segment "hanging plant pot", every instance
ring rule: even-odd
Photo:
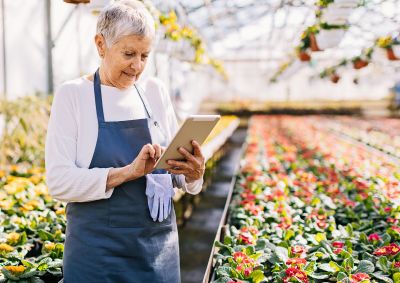
[[[321,21],[331,25],[343,25],[347,24],[349,16],[354,12],[354,8],[343,7],[339,7],[332,4],[327,7],[323,12],[321,17]]]
[[[345,33],[345,29],[321,29],[318,34],[317,33],[315,37],[316,39],[317,45],[320,50],[324,50],[330,48],[338,46],[342,39]]]
[[[340,78],[340,76],[335,73],[333,74],[332,74],[330,78],[331,82],[335,83],[335,84],[339,82]]]
[[[400,60],[400,45],[399,45],[395,44],[397,45],[392,45],[391,47],[386,49],[387,54],[387,58],[392,61]]]
[[[390,47],[386,49],[387,56],[388,60],[393,61],[395,61],[399,60],[399,57],[397,57],[392,47]]]
[[[311,60],[311,56],[305,51],[300,51],[298,55],[298,59],[299,57],[300,61],[305,62],[309,62]]]
[[[90,0],[64,0],[64,2],[72,4],[85,4],[90,3]]]
[[[316,52],[321,51],[321,50],[318,45],[317,42],[316,37],[314,33],[312,33],[309,35],[310,43],[310,47],[313,52]]]
[[[359,58],[360,59],[357,59],[353,61],[353,65],[354,69],[361,69],[367,66],[368,66],[369,62],[365,60],[363,60]]]
[[[359,6],[360,2],[359,0],[335,0],[333,4],[330,4],[337,7],[350,8],[355,8]]]

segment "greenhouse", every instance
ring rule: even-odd
[[[400,283],[400,1],[395,0],[0,0],[0,283],[143,283],[289,283]]]

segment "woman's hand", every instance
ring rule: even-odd
[[[203,177],[205,170],[205,159],[201,151],[201,146],[195,141],[191,141],[194,149],[194,153],[193,155],[183,148],[179,148],[179,152],[186,158],[186,161],[167,160],[167,164],[172,166],[166,170],[173,174],[184,174],[185,178],[188,183],[195,181]]]
[[[146,144],[141,150],[138,155],[133,162],[129,165],[131,170],[132,177],[135,179],[143,176],[149,173],[154,170],[155,165],[157,161],[165,150],[165,148],[157,144]]]

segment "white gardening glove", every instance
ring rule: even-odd
[[[151,217],[152,217],[153,221],[159,220],[161,222],[168,217],[171,211],[172,202],[172,198],[174,194],[171,175],[169,174],[146,174],[147,183],[146,188],[146,193],[148,200],[148,205]]]

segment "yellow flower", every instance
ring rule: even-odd
[[[20,234],[15,232],[13,232],[7,235],[7,243],[11,245],[16,245],[18,242],[20,238]]]
[[[36,185],[34,189],[36,195],[38,196],[43,195],[47,195],[48,191],[47,187],[43,184],[38,184],[40,185]]]
[[[28,171],[29,174],[39,174],[44,172],[44,168],[40,167],[33,167],[35,168],[30,168]]]
[[[19,265],[21,266],[5,266],[4,268],[9,271],[15,275],[19,275],[23,273],[25,270],[26,269],[25,266]]]
[[[38,207],[39,205],[39,201],[37,200],[31,200],[26,203],[22,205],[21,210],[26,211],[31,211]]]
[[[12,208],[13,204],[14,203],[10,200],[2,200],[4,201],[0,201],[0,208],[4,210],[10,210]]]
[[[5,175],[5,171],[4,170],[0,170],[0,178],[4,177]]]
[[[57,215],[65,215],[65,209],[63,208],[59,208],[61,209],[57,209],[56,212]]]
[[[15,249],[13,247],[9,245],[4,243],[0,243],[0,252],[4,252],[9,253],[7,252],[11,252]]]
[[[55,249],[55,243],[46,243],[45,245],[45,249],[49,251],[51,251]]]
[[[37,175],[34,175],[29,178],[29,179],[32,183],[36,185],[36,184],[40,183],[42,179],[41,177]]]
[[[18,172],[19,170],[19,166],[15,165],[12,165],[10,168],[11,171]]]

